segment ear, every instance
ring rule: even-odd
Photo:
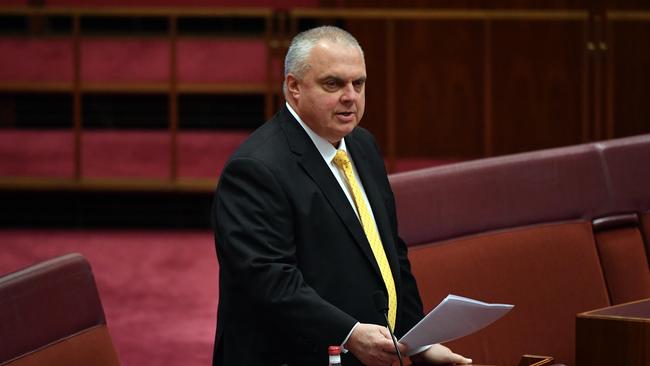
[[[299,81],[293,74],[289,73],[286,78],[286,84],[287,92],[294,100],[298,100],[300,96],[300,90]]]

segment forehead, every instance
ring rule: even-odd
[[[341,42],[334,42],[327,40],[320,40],[312,49],[309,56],[309,72],[313,72],[317,77],[329,74],[340,77],[353,78],[365,77],[366,73],[365,62],[362,53],[358,47]]]

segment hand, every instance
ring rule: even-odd
[[[440,344],[435,344],[426,350],[418,354],[413,355],[409,358],[416,364],[422,363],[431,364],[471,364],[472,360],[452,352],[450,349]]]
[[[398,360],[391,337],[386,327],[370,324],[359,323],[354,329],[344,347],[348,350],[365,365],[371,366],[378,365],[384,366],[389,365]],[[402,353],[406,351],[406,346],[398,343],[398,347]]]

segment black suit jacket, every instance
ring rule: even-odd
[[[340,186],[307,134],[287,109],[283,108],[280,112],[251,135],[237,150],[226,165],[217,188],[214,205],[215,240],[220,266],[220,295],[213,365],[327,365],[327,346],[340,344],[356,322],[385,324],[384,318],[376,309],[372,297],[375,292],[385,290],[381,275],[359,220]],[[354,161],[374,214],[396,285],[398,304],[396,334],[401,335],[422,318],[422,305],[407,257],[406,245],[398,236],[394,201],[381,155],[373,138],[366,130],[358,127],[345,138],[348,150]],[[343,364],[347,366],[360,363],[349,353],[343,357]]]

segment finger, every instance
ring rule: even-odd
[[[392,354],[396,354],[395,346],[392,340],[388,339],[388,340],[383,341],[380,346],[380,347],[383,351],[388,352]],[[399,348],[399,343],[398,346]],[[401,348],[400,351],[401,353]]]
[[[408,350],[408,346],[404,344],[400,343],[397,343],[398,347],[399,350],[402,355],[404,355],[406,354]]]
[[[472,363],[472,359],[464,357],[464,356],[451,352],[449,359],[450,362],[458,364],[470,364]]]
[[[381,356],[381,363],[384,365],[392,364],[394,362],[398,360],[397,356],[394,352],[394,348],[392,352],[383,352]]]

